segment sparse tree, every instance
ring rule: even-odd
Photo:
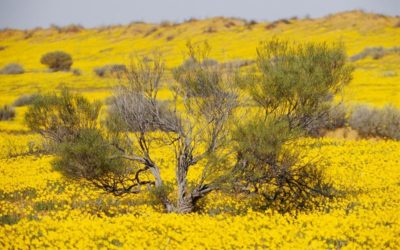
[[[174,74],[178,84],[171,85],[171,90],[175,93],[172,101],[162,102],[157,99],[160,83],[164,69],[163,64],[157,56],[151,59],[144,59],[132,64],[127,75],[127,85],[121,86],[114,101],[113,110],[120,116],[114,124],[120,124],[130,132],[134,131],[135,140],[130,143],[138,145],[139,151],[133,156],[143,159],[156,180],[156,187],[163,186],[159,169],[151,156],[156,143],[170,147],[175,154],[176,162],[176,180],[178,196],[176,204],[172,204],[166,196],[160,198],[167,210],[182,213],[192,212],[198,200],[213,190],[217,189],[221,176],[218,172],[218,165],[211,166],[211,162],[206,162],[212,158],[223,157],[217,154],[219,150],[226,147],[228,132],[227,123],[237,105],[236,96],[233,91],[233,81],[222,72],[202,62],[197,53],[192,53],[191,57],[195,62],[195,66],[185,67],[185,72],[179,67],[180,74]],[[203,174],[198,182],[189,187],[187,176],[191,168],[204,159]],[[150,133],[150,131],[157,131],[157,133]],[[199,93],[203,90],[205,95]],[[213,172],[210,168],[215,168]]]
[[[26,113],[26,121],[30,128],[41,133],[54,143],[56,156],[55,167],[70,177],[86,179],[103,190],[118,195],[142,192],[151,188],[167,212],[188,213],[194,211],[199,200],[211,192],[226,187],[231,187],[233,191],[257,193],[264,198],[267,206],[276,206],[280,212],[306,207],[313,195],[325,195],[329,187],[324,181],[322,171],[310,163],[301,163],[298,156],[287,149],[287,143],[303,135],[308,125],[330,105],[328,96],[335,94],[350,80],[351,68],[345,65],[346,58],[341,46],[329,46],[325,44],[310,44],[300,45],[274,40],[261,45],[258,50],[258,70],[241,78],[231,69],[223,69],[214,64],[207,63],[209,46],[188,43],[189,62],[173,70],[174,82],[163,86],[165,66],[159,55],[134,59],[111,100],[105,127],[99,120],[100,104],[87,102],[84,98],[66,91],[60,94],[38,98]],[[161,161],[153,155],[161,148],[167,148],[175,157],[175,197],[169,192],[160,170]],[[257,106],[250,109],[239,108],[238,93],[248,92]],[[159,93],[161,87],[168,87],[174,96],[166,100],[160,100]],[[189,182],[188,175],[196,167],[202,172],[196,181]],[[243,112],[247,113],[241,124],[234,123],[235,114]],[[244,90],[236,91],[238,79]]]

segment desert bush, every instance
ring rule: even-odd
[[[346,64],[346,57],[344,49],[341,45],[335,44],[331,46],[325,43],[312,43],[300,44],[276,39],[260,44],[258,50],[257,65],[258,71],[250,72],[240,81],[240,85],[249,92],[260,111],[250,121],[240,124],[235,134],[236,148],[238,153],[237,178],[235,182],[243,186],[234,189],[248,191],[262,196],[265,200],[265,206],[283,212],[305,209],[314,206],[314,196],[329,197],[329,183],[323,176],[322,169],[317,168],[313,162],[303,162],[301,156],[286,151],[285,146],[289,142],[305,134],[309,125],[317,119],[320,114],[326,112],[332,101],[328,96],[332,96],[340,91],[351,79],[352,67]]]
[[[284,121],[275,121],[269,118],[266,122],[262,121],[257,121],[240,126],[235,132],[234,137],[237,143],[236,148],[243,162],[247,166],[238,169],[235,185],[244,181],[247,185],[235,188],[247,192],[253,192],[259,194],[264,200],[263,208],[271,208],[282,213],[313,208],[314,206],[318,205],[318,201],[317,197],[332,197],[330,190],[331,185],[327,179],[325,179],[323,169],[319,168],[314,162],[301,163],[301,156],[283,149],[284,144],[293,137],[289,124]]]
[[[118,77],[127,72],[127,67],[123,64],[109,64],[101,67],[98,67],[94,68],[94,71],[96,75],[100,77],[111,76],[116,76]]]
[[[189,58],[184,61],[182,65],[172,70],[174,79],[178,82],[185,91],[188,97],[207,97],[216,90],[221,88],[221,84],[223,80],[221,77],[220,69],[214,66],[218,64],[218,62],[214,60],[208,58],[208,52],[207,52],[209,44],[205,43],[202,50],[203,54],[196,57],[195,54],[197,54],[200,49],[198,45],[194,45],[188,42],[189,54]]]
[[[90,103],[84,98],[65,92],[39,99],[28,109],[25,120],[32,130],[40,132],[54,142],[56,155],[55,166],[67,176],[90,181],[97,187],[116,195],[144,192],[155,188],[156,197],[167,212],[187,213],[195,211],[198,201],[215,190],[239,192],[265,200],[263,208],[271,208],[283,213],[288,211],[306,209],[315,205],[315,196],[330,196],[329,182],[324,178],[322,170],[305,159],[287,150],[288,142],[303,136],[306,125],[332,102],[325,97],[335,94],[350,80],[352,68],[347,66],[342,46],[310,43],[302,44],[273,40],[264,43],[258,48],[257,71],[246,71],[248,75],[238,76],[240,72],[226,72],[207,63],[209,48],[208,44],[187,44],[189,60],[173,71],[175,82],[167,85],[175,97],[167,102],[158,98],[165,69],[165,64],[158,54],[133,60],[110,102],[110,109],[106,119],[114,122],[111,127],[99,122],[100,106]],[[158,167],[164,163],[152,154],[161,148],[168,150],[174,158],[175,169],[174,192],[170,193]],[[249,93],[254,102],[245,119],[235,120],[236,110],[239,104],[238,96],[241,92]],[[193,168],[201,172],[198,179],[190,181],[189,177]],[[238,83],[245,91],[237,90]]]
[[[149,29],[144,35],[144,37],[150,36],[152,34],[158,31],[158,28],[157,27],[153,27]]]
[[[50,52],[43,55],[41,58],[40,62],[45,65],[46,65],[53,71],[68,71],[73,63],[72,57],[68,54],[62,51],[53,51],[55,52]]]
[[[316,115],[316,117],[305,127],[307,135],[312,136],[318,137],[323,135],[326,130],[332,130],[344,127],[347,122],[347,116],[346,118],[347,113],[346,108],[344,104],[333,104],[333,105]]]
[[[0,70],[0,74],[20,74],[24,73],[24,69],[23,68],[20,64],[12,63],[10,64],[8,64],[5,66]]]
[[[63,89],[60,95],[42,95],[38,96],[25,114],[25,120],[29,128],[34,131],[40,133],[45,136],[45,138],[50,139],[58,143],[72,139],[78,134],[80,130],[85,129],[96,128],[99,114],[101,106],[100,102],[91,103],[83,97],[72,93],[68,89]]]
[[[0,216],[0,225],[12,225],[18,223],[21,219],[22,218],[18,215],[14,214],[4,214]]]
[[[82,73],[80,69],[73,69],[72,72],[72,74],[76,76],[80,76]]]
[[[116,195],[127,193],[138,192],[137,188],[150,182],[139,180],[138,164],[124,162],[124,153],[112,144],[117,142],[108,138],[100,128],[99,119],[100,108],[101,106],[99,102],[91,103],[85,98],[79,95],[71,93],[69,90],[65,89],[58,95],[55,94],[51,95],[40,96],[28,110],[25,116],[25,120],[30,129],[40,133],[45,137],[52,146],[52,152],[56,156],[53,162],[53,167],[67,176],[74,179],[79,178],[83,178],[87,180],[97,187]]]
[[[209,27],[205,29],[204,33],[208,33],[208,34],[217,32],[217,29],[215,27],[209,26]]]
[[[1,108],[0,109],[0,121],[10,120],[14,118],[16,114],[14,109],[11,107],[7,105],[6,105]]]
[[[376,60],[381,58],[389,54],[399,54],[400,52],[400,47],[385,48],[383,47],[370,47],[366,48],[361,52],[357,54],[350,57],[350,61],[357,61],[363,59],[367,57],[370,57]]]
[[[291,24],[291,21],[287,19],[281,19],[277,20],[266,25],[265,28],[266,29],[268,30],[276,28],[278,25],[283,24]]]
[[[32,94],[30,95],[23,95],[18,98],[14,101],[13,106],[18,107],[30,105],[38,98],[39,98],[39,95],[37,94]]]
[[[83,26],[75,24],[71,24],[63,27],[56,25],[52,24],[54,25],[51,25],[51,28],[54,29],[59,33],[75,33],[79,32],[84,29]]]
[[[380,137],[389,139],[400,140],[400,110],[392,106],[386,106],[381,109],[361,105],[354,108],[349,119],[349,125],[358,132],[361,136],[368,137]]]

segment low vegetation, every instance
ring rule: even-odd
[[[6,74],[10,75],[17,74],[22,74],[24,73],[24,69],[23,68],[20,64],[12,63],[10,64],[8,64],[5,66],[0,70],[0,74]]]
[[[49,69],[53,71],[66,71],[70,70],[71,66],[72,66],[73,62],[71,55],[62,51],[53,51],[55,52],[50,52],[43,55],[40,60],[41,64],[47,65]]]
[[[0,109],[0,121],[10,120],[14,118],[16,113],[15,112],[14,108],[11,107],[7,105],[6,105],[1,108]]]
[[[108,64],[101,67],[98,67],[94,68],[94,71],[97,76],[101,77],[112,76],[117,77],[121,76],[125,73],[127,72],[127,67],[123,64]]]
[[[381,109],[367,106],[358,106],[354,108],[349,119],[349,125],[358,132],[361,136],[368,137],[380,137],[389,139],[400,140],[400,110],[394,107],[389,105]]]
[[[165,69],[163,60],[156,54],[152,57],[136,59],[126,72],[123,83],[114,94],[105,128],[98,124],[101,104],[88,102],[85,98],[64,90],[61,95],[41,96],[26,113],[26,122],[31,129],[44,135],[52,144],[57,157],[53,165],[68,177],[86,179],[95,186],[117,196],[146,192],[149,186],[153,188],[158,200],[166,212],[189,213],[197,209],[199,200],[212,192],[224,190],[230,193],[241,193],[258,197],[263,203],[262,207],[271,208],[283,213],[311,208],[315,205],[315,196],[331,197],[330,184],[324,179],[323,170],[310,162],[304,162],[300,156],[285,149],[285,145],[291,140],[301,137],[311,122],[329,107],[330,101],[326,96],[337,94],[351,78],[352,68],[346,65],[346,59],[343,48],[339,45],[315,44],[299,44],[278,40],[263,43],[258,49],[257,71],[241,74],[237,71],[224,71],[207,58],[209,46],[188,43],[188,61],[173,71],[175,82],[168,87],[174,95],[173,100],[161,101],[157,97]],[[175,187],[170,190],[160,174],[160,163],[155,160],[153,153],[159,147],[168,149],[173,153],[176,173]],[[234,114],[241,109],[238,87],[248,92],[257,107],[245,121],[237,123]],[[188,176],[194,167],[202,169],[199,181],[189,183]],[[172,190],[177,190],[177,197],[173,196]]]
[[[371,57],[371,58],[376,60],[381,58],[387,55],[392,54],[400,54],[400,47],[385,48],[383,47],[369,47],[367,48],[366,48],[361,52],[351,57],[350,58],[351,61],[357,61],[363,59],[367,57]]]
[[[13,106],[18,107],[27,106],[32,104],[39,96],[38,94],[32,94],[28,95],[23,95],[18,98],[14,101]]]

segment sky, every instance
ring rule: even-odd
[[[14,28],[25,29],[39,27],[47,27],[52,24],[62,26],[70,24],[80,24],[86,27],[94,27],[103,25],[124,24],[134,21],[157,22],[166,21],[180,22],[190,18],[204,18],[217,16],[236,17],[261,21],[271,21],[282,18],[289,18],[295,16],[301,18],[307,16],[314,18],[337,12],[357,9],[361,9],[368,12],[372,12],[395,16],[400,14],[400,0],[273,0],[154,0],[28,0],[0,0],[0,28]]]

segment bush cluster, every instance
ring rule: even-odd
[[[391,139],[400,140],[400,110],[392,106],[386,106],[382,109],[374,108],[363,105],[355,107],[349,119],[349,125],[358,132],[361,136],[368,137],[381,137]]]
[[[50,52],[43,55],[41,58],[40,62],[45,65],[47,65],[50,70],[55,71],[66,71],[70,70],[71,66],[72,66],[73,62],[71,55],[62,51],[53,51],[55,52]]]
[[[370,57],[376,60],[381,58],[389,54],[394,54],[392,53],[399,54],[400,54],[400,47],[385,48],[383,47],[370,47],[366,48],[361,52],[357,54],[350,57],[350,61],[357,61],[363,59],[367,57]]]
[[[11,107],[7,105],[6,105],[1,108],[0,109],[0,121],[10,120],[14,118],[15,116],[15,110]]]
[[[127,71],[127,67],[123,64],[109,64],[101,67],[98,67],[94,68],[94,71],[96,75],[100,77],[111,76],[119,76]]]
[[[24,73],[24,69],[23,68],[20,64],[14,63],[10,63],[5,66],[0,70],[0,74],[20,74]]]

